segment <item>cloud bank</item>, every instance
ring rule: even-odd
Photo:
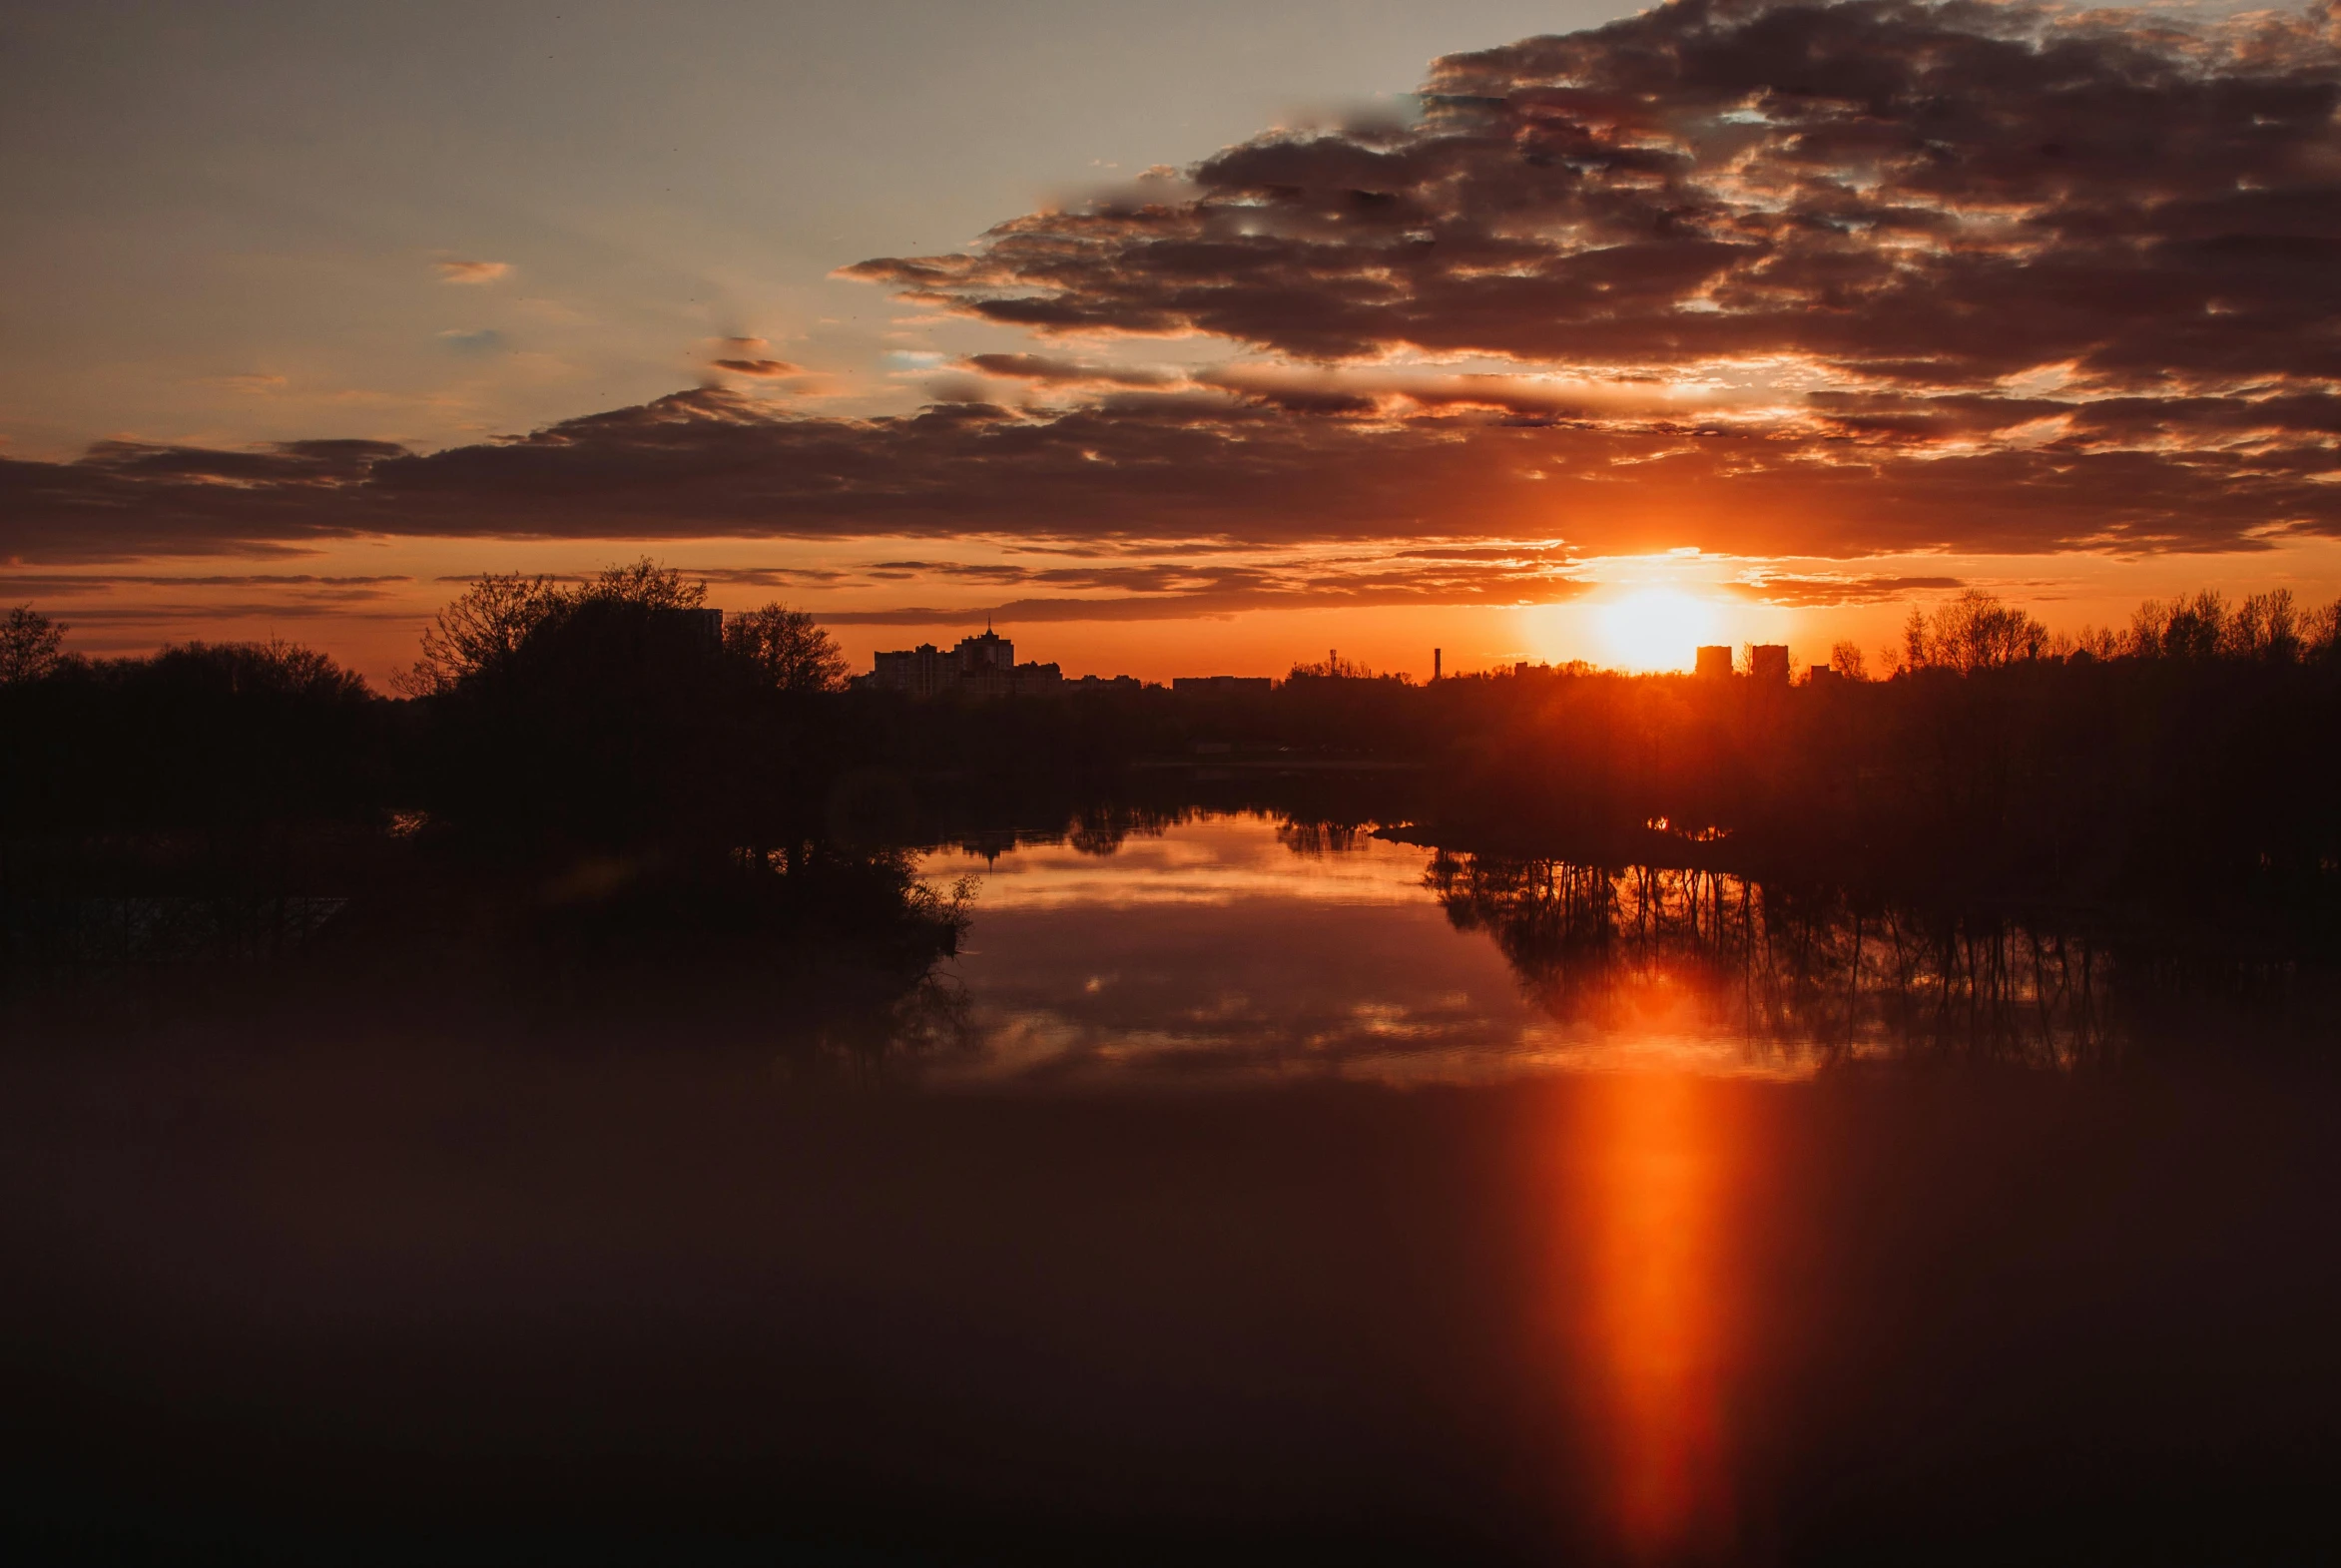
[[[2254,17],[2210,33],[2180,32],[2167,16],[1967,3],[1752,4],[1680,0],[1602,28],[1437,61],[1413,128],[1261,137],[1201,164],[1186,195],[1037,214],[999,226],[971,253],[866,261],[848,270],[956,311],[1044,332],[1208,333],[1316,360],[1374,359],[1400,349],[1492,355],[1593,369],[1652,369],[1762,356],[1804,360],[1837,376],[1912,389],[1983,388],[2042,364],[2067,363],[2079,384],[2123,391],[2210,390],[2341,374],[2341,203],[2333,11]]]
[[[577,538],[987,536],[1056,543],[1211,540],[1263,546],[1471,536],[1559,538],[1588,554],[1692,546],[1725,553],[1846,557],[1930,549],[2014,554],[2066,548],[2233,549],[2264,543],[2272,526],[2331,534],[2337,522],[2329,450],[2289,444],[2186,449],[2063,441],[2028,447],[1950,443],[1832,415],[1803,430],[1440,412],[1405,418],[1220,396],[1130,394],[1060,411],[1026,412],[988,404],[936,405],[910,417],[861,420],[795,417],[740,395],[710,388],[567,422],[525,437],[422,455],[367,441],[296,442],[246,453],[111,441],[74,464],[0,461],[0,555],[19,562],[95,562],[149,555],[270,554],[355,534]],[[2081,406],[2072,415],[2093,425],[2118,416]]]
[[[1259,137],[1133,195],[1009,220],[961,254],[867,261],[847,270],[933,308],[1067,342],[959,358],[958,378],[983,391],[892,418],[807,417],[717,386],[434,454],[368,441],[304,441],[240,452],[112,441],[72,463],[0,462],[0,560],[65,564],[202,553],[268,555],[342,536],[996,538],[1071,548],[1204,541],[1262,549],[1547,538],[1580,555],[1668,548],[1848,560],[1891,552],[2233,551],[2341,529],[2341,30],[2330,7],[2190,29],[2163,15],[1980,4],[1679,2],[1600,28],[1437,61],[1412,125]],[[1512,592],[1514,582],[1321,581],[1298,572],[1138,589],[1138,601],[1203,613],[1255,603]],[[1230,358],[1203,369],[1117,363],[1117,338],[1217,338]],[[753,380],[797,371],[736,338],[719,367]],[[1834,579],[1778,593],[1842,595]]]

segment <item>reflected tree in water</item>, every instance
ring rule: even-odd
[[[1425,877],[1455,927],[1490,935],[1536,1001],[1560,1022],[1605,1030],[1737,1035],[1762,1048],[1829,1061],[1884,1055],[1938,1055],[2065,1067],[2108,1058],[2117,1046],[2110,1005],[2114,965],[2101,943],[2087,937],[2044,931],[2004,918],[1885,905],[1867,907],[1834,890],[1790,888],[1719,870],[1641,865],[1617,868],[1548,859],[1440,852]]]
[[[1308,858],[1352,852],[1370,834],[1368,829],[1355,824],[1339,822],[1299,819],[1288,819],[1278,824],[1276,834],[1278,842],[1294,853]]]

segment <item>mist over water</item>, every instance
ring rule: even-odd
[[[800,848],[705,869],[595,858],[531,885],[360,891],[283,950],[193,953],[205,927],[180,906],[172,945],[16,965],[0,1067],[0,1331],[7,1530],[45,1556],[213,1552],[243,1560],[416,1561],[1344,1559],[1366,1561],[2069,1561],[2074,1548],[2275,1561],[2331,1544],[2313,1500],[2330,1470],[2341,1262],[2322,1214],[2340,1171],[2341,1092],[2284,1045],[2320,1017],[2307,976],[2191,981],[2123,934],[1885,904],[1717,872],[1469,854],[1306,816],[1174,808],[867,858]],[[826,878],[827,947],[791,913],[790,876]],[[698,925],[645,956],[688,876]],[[487,942],[493,888],[533,935]],[[427,905],[456,933],[417,937],[407,916]]]

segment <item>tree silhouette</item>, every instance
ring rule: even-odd
[[[779,691],[822,692],[845,690],[849,668],[844,655],[809,613],[791,610],[776,601],[728,618],[724,630],[724,649],[754,670],[760,685]]]
[[[1914,607],[1905,626],[1899,658],[1889,651],[1889,661],[1907,670],[1948,669],[1964,674],[2042,658],[2049,651],[2050,635],[2044,624],[1986,592],[1970,589],[1939,605],[1931,617]]]
[[[16,606],[0,622],[0,687],[40,680],[52,673],[62,661],[62,634],[66,629],[27,606]]]
[[[505,669],[526,637],[559,611],[567,600],[563,590],[551,577],[518,574],[485,574],[442,610],[422,636],[421,655],[414,667],[393,679],[393,689],[410,698],[448,693],[464,682],[488,676]]]
[[[1288,679],[1301,680],[1374,680],[1383,678],[1362,662],[1345,659],[1335,651],[1330,651],[1323,662],[1296,663],[1292,668]]]
[[[707,586],[644,558],[627,565],[613,565],[584,585],[569,589],[548,575],[485,574],[436,615],[433,626],[424,631],[419,662],[392,682],[401,696],[420,697],[443,694],[468,681],[493,678],[508,670],[525,641],[548,626],[591,603],[629,604],[652,610],[696,609],[704,605]]]

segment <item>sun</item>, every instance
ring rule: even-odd
[[[1693,666],[1696,648],[1717,636],[1718,610],[1712,602],[1673,588],[1641,589],[1594,607],[1598,633],[1609,662],[1620,668],[1635,671],[1687,670]]]

